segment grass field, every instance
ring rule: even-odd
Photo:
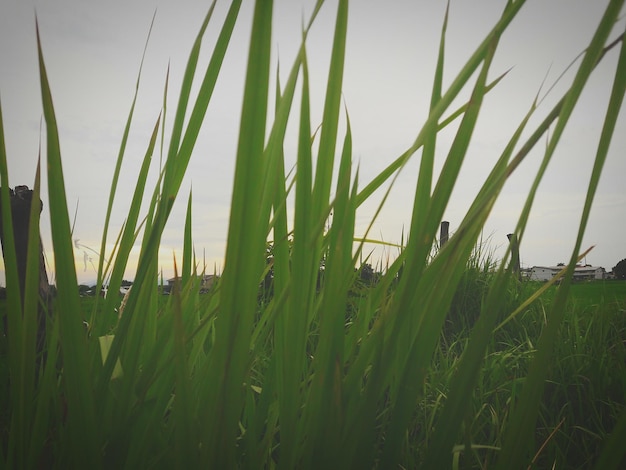
[[[604,281],[596,282],[592,281],[576,283],[572,285],[571,296],[571,300],[587,307],[600,306],[600,305],[623,304],[626,297],[626,284],[622,281],[614,281]]]
[[[548,377],[534,437],[535,449],[532,459],[535,468],[589,468],[598,458],[602,445],[617,422],[617,417],[626,407],[626,281],[590,281],[573,284],[565,315],[557,336],[555,356],[557,360]],[[495,333],[486,351],[486,356],[476,387],[468,399],[471,403],[462,427],[459,444],[455,447],[454,456],[461,468],[490,468],[496,459],[503,431],[510,425],[510,412],[521,391],[552,301],[555,294],[553,286],[521,314]],[[476,291],[482,296],[489,280],[470,271],[451,308],[447,326],[443,331],[424,382],[423,398],[416,403],[408,426],[403,460],[408,469],[418,465],[423,460],[429,434],[425,431],[437,421],[450,386],[451,378],[469,341],[472,324],[480,313],[480,304],[468,298]],[[96,307],[96,297],[81,297],[81,308],[84,319],[89,320]],[[113,312],[100,324],[114,333],[118,320],[117,314]],[[373,288],[357,283],[354,288],[354,299],[360,298]],[[540,287],[541,283],[527,282],[520,290],[524,296]],[[173,297],[161,296],[159,309],[166,310]],[[256,374],[269,374],[268,366],[258,364]],[[4,377],[8,374],[7,363],[2,361],[0,368]],[[6,314],[6,301],[0,301],[0,313]],[[2,351],[6,354],[6,339],[2,339]],[[8,425],[6,413],[3,418],[3,427]],[[208,302],[210,294],[203,296]],[[456,317],[462,311],[463,318]],[[1,395],[7,397],[7,389]]]
[[[582,241],[626,89],[626,48],[622,37],[609,41],[625,0],[611,0],[580,60],[572,65],[574,80],[551,110],[540,110],[534,102],[511,136],[503,136],[503,147],[492,168],[482,168],[482,185],[455,232],[443,247],[437,241],[439,225],[459,176],[480,114],[490,111],[483,99],[502,77],[489,81],[491,64],[500,38],[525,3],[521,0],[507,2],[500,18],[453,78],[443,81],[447,17],[443,19],[430,106],[410,148],[364,184],[353,160],[350,122],[341,105],[349,1],[338,1],[321,126],[312,123],[306,37],[318,11],[303,26],[302,42],[284,83],[274,83],[271,58],[272,1],[257,1],[253,16],[223,273],[209,294],[200,293],[202,267],[194,255],[191,196],[187,205],[182,259],[174,266],[182,281],[169,297],[157,289],[159,247],[220,72],[242,1],[234,0],[224,19],[215,27],[211,8],[192,48],[173,119],[163,110],[148,141],[134,194],[119,235],[108,232],[134,107],[132,103],[113,176],[103,229],[96,292],[105,283],[115,293],[121,285],[132,248],[139,247],[139,260],[123,315],[118,320],[119,296],[86,299],[79,296],[58,129],[42,44],[38,41],[50,220],[56,284],[53,315],[45,324],[45,343],[38,349],[39,210],[32,204],[27,260],[18,260],[16,250],[4,250],[8,294],[4,308],[10,334],[1,338],[0,386],[0,468],[213,468],[306,469],[573,468],[620,469],[626,467],[626,324],[623,283],[573,284],[574,267],[585,255]],[[535,146],[543,148],[513,235],[521,243],[538,188],[582,91],[593,87],[593,69],[613,47],[620,51],[611,89],[593,89],[608,96],[605,118],[601,124],[575,243],[559,284],[540,295],[542,285],[520,282],[511,246],[498,261],[481,258],[480,240],[491,211],[506,182]],[[384,195],[369,227],[373,225],[398,174],[416,154],[420,158],[410,224],[399,255],[366,283],[360,268],[368,233],[356,235],[357,209],[375,193]],[[5,246],[14,247],[4,132],[0,112],[0,177]],[[199,72],[200,47],[207,27],[220,30],[205,72]],[[286,132],[296,132],[296,171],[288,175],[284,145]],[[160,178],[153,188],[146,188],[149,165],[160,160]],[[455,134],[448,147],[437,140],[443,127]],[[22,298],[17,265],[26,265]],[[40,199],[40,173],[33,187],[33,200]],[[543,113],[535,127],[526,129],[534,113]],[[470,98],[459,108],[455,107],[463,91]],[[162,159],[153,158],[160,136]]]

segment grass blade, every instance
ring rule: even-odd
[[[525,0],[518,0],[513,3],[509,2],[506,9],[501,18],[465,64],[448,89],[443,95],[436,106],[431,111],[428,118],[411,147],[390,164],[359,192],[359,206],[367,199],[398,170],[404,166],[409,159],[424,143],[426,136],[432,125],[438,121],[446,110],[464,87],[484,59],[492,42],[494,36],[500,35],[510,23],[525,3]]]
[[[99,427],[96,421],[95,404],[93,400],[93,394],[88,392],[91,387],[87,360],[88,356],[86,340],[81,318],[76,315],[80,309],[74,260],[61,159],[57,125],[45,67],[38,29],[37,38],[42,98],[47,138],[48,184],[52,239],[54,249],[57,285],[57,300],[55,308],[65,312],[75,312],[75,315],[58,315],[60,326],[60,341],[63,355],[65,391],[68,405],[68,423],[70,440],[76,445],[76,453],[72,458],[75,466],[86,467],[97,469],[101,467]]]
[[[107,239],[110,220],[118,182],[127,142],[133,117],[143,67],[143,63],[156,14],[155,10],[148,33],[145,44],[135,86],[135,90],[130,110],[127,119],[117,159],[111,186],[104,223],[102,240],[101,242],[96,291],[100,293],[103,283],[103,273]],[[97,310],[97,303],[95,308]]]
[[[576,261],[579,247],[585,227],[586,219],[597,180],[597,173],[601,168],[604,150],[608,145],[612,131],[612,121],[617,113],[610,107],[601,141],[601,146],[594,165],[594,172],[580,226],[576,246],[564,280],[558,291],[547,326],[543,330],[540,338],[536,357],[532,363],[523,392],[511,418],[511,424],[503,439],[504,443],[515,442],[515,445],[505,445],[498,461],[498,468],[507,468],[524,460],[529,448],[544,381],[547,374],[552,354],[552,347],[563,315],[566,297]],[[586,81],[602,53],[603,46],[624,2],[615,0],[610,2],[586,52],[569,92],[565,99],[555,130],[546,150],[546,156],[537,177],[542,175],[553,152]],[[623,77],[615,81],[622,84],[622,90],[617,92],[623,94]],[[536,187],[537,182],[531,191],[530,200]],[[608,134],[604,134],[606,128]]]
[[[239,431],[238,422],[244,400],[242,385],[245,379],[253,317],[256,306],[258,284],[263,270],[265,239],[267,233],[270,207],[258,207],[264,190],[257,175],[263,174],[263,154],[265,134],[269,83],[269,65],[271,37],[272,1],[261,1],[255,5],[240,129],[224,271],[221,281],[220,308],[222,312],[215,322],[220,332],[211,351],[210,370],[211,382],[222,384],[219,388],[211,387],[206,392],[207,407],[203,417],[212,423],[208,431],[206,451],[217,467],[232,468],[235,461],[235,439]]]
[[[325,211],[329,197],[333,170],[338,127],[339,112],[344,69],[348,10],[348,0],[339,0],[331,57],[323,114],[323,122],[321,131],[313,194],[313,209],[318,215],[322,215]]]

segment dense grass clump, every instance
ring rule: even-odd
[[[159,246],[198,136],[242,2],[234,0],[223,22],[204,76],[197,69],[204,32],[214,26],[212,5],[190,54],[173,119],[164,108],[150,136],[125,225],[117,236],[112,254],[106,252],[109,224],[134,108],[132,104],[114,173],[103,231],[96,292],[105,284],[116,294],[121,286],[131,248],[138,244],[140,252],[134,283],[120,316],[120,297],[112,294],[82,303],[77,284],[56,117],[41,44],[38,37],[41,92],[46,126],[46,159],[56,290],[51,312],[47,312],[44,350],[36,350],[38,304],[38,210],[31,209],[28,259],[16,257],[9,202],[7,160],[0,112],[0,169],[7,283],[6,315],[8,331],[0,343],[0,392],[5,406],[0,414],[0,460],[7,468],[435,468],[620,467],[625,454],[626,420],[624,393],[624,303],[603,294],[589,305],[572,280],[593,199],[626,89],[626,51],[622,38],[611,42],[609,36],[625,1],[612,0],[578,64],[571,86],[535,129],[528,129],[529,117],[539,112],[535,102],[483,178],[483,184],[453,236],[437,250],[436,234],[465,158],[486,95],[501,78],[489,83],[490,66],[501,37],[525,1],[508,1],[500,19],[445,90],[443,86],[446,23],[444,18],[430,106],[423,125],[406,151],[365,185],[353,168],[351,123],[340,107],[349,1],[339,0],[321,126],[311,122],[307,35],[323,2],[318,3],[284,84],[271,82],[272,1],[256,1],[242,107],[224,271],[208,292],[200,284],[206,270],[193,256],[191,202],[187,205],[183,257],[174,266],[180,281],[166,297],[157,285]],[[484,224],[507,179],[539,141],[546,139],[545,150],[513,235],[521,243],[537,189],[574,108],[597,64],[612,47],[621,51],[610,94],[573,253],[556,286],[521,283],[510,248],[499,261],[479,255]],[[355,234],[357,209],[397,175],[417,152],[421,158],[408,235],[397,258],[381,269],[370,269],[364,247],[369,234]],[[154,188],[147,188],[147,175],[159,137],[166,141],[160,178]],[[297,132],[296,170],[287,177],[283,144],[288,129]],[[437,133],[454,126],[455,136],[449,148],[440,150]],[[450,107],[464,90],[471,98],[457,110]],[[440,173],[434,171],[435,152],[445,154]],[[38,172],[33,189],[34,201],[40,198]],[[26,262],[25,279],[19,279],[18,263]],[[172,131],[168,139],[162,135],[169,118]],[[385,196],[370,224],[384,208]]]
[[[626,404],[626,318],[623,313],[626,302],[626,284],[597,281],[573,285],[570,299],[555,342],[555,362],[549,372],[542,398],[534,438],[535,453],[532,460],[537,468],[589,468],[597,461],[603,443],[614,428]],[[468,447],[457,449],[466,465],[477,468],[489,467],[496,460],[497,450],[502,444],[500,437],[509,424],[509,413],[524,387],[524,381],[536,352],[537,343],[546,322],[546,313],[550,308],[554,292],[549,290],[540,299],[495,333],[487,350],[479,381],[472,395],[472,403],[459,442],[464,438]],[[470,334],[468,329],[464,326],[452,332],[448,331],[443,338],[432,369],[432,383],[428,383],[430,399],[421,405],[431,420],[435,421],[432,416],[445,400],[450,370],[459,359]],[[536,283],[526,282],[518,287],[527,294],[543,286]],[[611,300],[594,303],[592,293],[610,292]],[[516,302],[514,293],[509,300]]]

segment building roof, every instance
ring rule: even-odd
[[[581,272],[582,271],[595,271],[599,269],[604,269],[603,267],[595,266],[582,266],[578,265],[575,267],[575,271]],[[554,270],[559,271],[566,268],[567,266],[568,265],[564,265],[560,266],[533,266],[532,270],[533,269],[543,269]]]
[[[211,274],[206,274],[201,278],[204,280],[208,280],[218,276]],[[183,278],[180,276],[176,276],[178,277],[174,277],[167,279],[167,282],[177,282],[175,281],[180,280]]]

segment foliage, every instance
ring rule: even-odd
[[[623,364],[622,326],[614,334],[600,314],[595,329],[584,318],[569,318],[570,281],[581,250],[580,244],[626,87],[626,49],[620,40],[612,46],[604,46],[624,1],[612,0],[582,58],[570,89],[522,143],[531,116],[537,111],[535,102],[510,138],[454,235],[435,253],[435,236],[468,150],[485,95],[496,84],[486,82],[499,39],[524,1],[509,1],[499,21],[445,90],[443,89],[445,18],[433,85],[431,108],[411,147],[361,188],[358,172],[352,171],[352,136],[348,116],[341,112],[348,0],[338,1],[322,123],[319,132],[312,131],[306,37],[322,2],[304,28],[302,44],[283,86],[278,90],[273,113],[270,110],[272,4],[268,1],[257,1],[252,29],[235,169],[224,273],[209,294],[200,295],[200,277],[205,270],[195,262],[192,242],[191,196],[188,204],[182,265],[175,265],[181,280],[168,296],[159,295],[157,249],[184,176],[240,10],[241,1],[234,0],[221,27],[206,73],[195,83],[201,42],[209,25],[213,26],[213,4],[191,50],[159,182],[143,208],[147,177],[158,136],[164,132],[165,107],[147,141],[146,151],[125,225],[116,240],[114,252],[99,260],[98,289],[107,279],[110,292],[118,292],[132,246],[141,245],[137,271],[121,317],[117,311],[120,296],[90,297],[89,330],[83,330],[58,133],[41,43],[38,39],[42,99],[46,124],[49,206],[57,281],[56,314],[48,324],[46,356],[35,356],[34,327],[37,279],[28,269],[24,303],[11,287],[18,284],[16,256],[6,249],[7,318],[12,333],[4,344],[3,397],[9,405],[0,423],[1,459],[6,468],[34,468],[50,462],[57,468],[457,468],[462,463],[497,468],[568,462],[571,448],[586,449],[574,435],[569,450],[552,436],[563,428],[550,407],[559,406],[573,423],[599,436],[587,444],[589,464],[618,469],[625,449],[618,444],[626,437],[624,402],[618,400],[621,385],[610,373],[615,358]],[[577,239],[561,283],[548,303],[538,303],[538,292],[519,284],[508,253],[498,263],[472,262],[485,222],[507,179],[550,128],[541,162],[514,234],[521,241],[536,192],[582,89],[608,47],[620,46],[620,58],[593,167]],[[389,184],[418,151],[421,156],[409,235],[397,259],[369,284],[370,268],[358,269],[364,241],[355,237],[356,210],[382,185]],[[297,168],[292,185],[285,175],[283,144],[291,119],[298,131]],[[105,253],[112,207],[134,109],[133,100],[110,191],[100,253]],[[457,127],[437,178],[433,167],[439,129]],[[580,425],[583,398],[597,398],[605,386],[619,388]],[[0,113],[0,173],[2,191],[9,191],[5,147]],[[471,314],[471,321],[445,331],[450,312]],[[613,340],[614,346],[597,360],[578,356],[577,347],[593,353]],[[259,287],[271,269],[271,295],[259,299]],[[458,110],[449,109],[464,89],[470,92],[470,100]],[[6,202],[2,208],[3,226],[12,227]],[[271,263],[268,263],[267,239],[273,239]],[[590,330],[591,337],[579,342],[578,335]],[[585,388],[585,375],[595,384]],[[191,89],[199,91],[190,103]]]
[[[612,271],[617,279],[621,279],[622,280],[626,279],[626,259],[623,259],[617,263],[612,269]]]

